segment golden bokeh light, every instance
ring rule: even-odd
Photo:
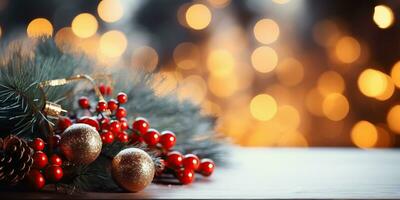
[[[394,20],[394,15],[392,10],[390,7],[383,5],[378,5],[377,7],[376,5],[374,9],[373,20],[379,28],[384,29],[388,28],[393,24]]]
[[[136,68],[142,69],[149,72],[153,71],[156,69],[159,59],[159,57],[155,49],[151,47],[147,46],[143,46],[138,48],[133,51],[131,60],[132,62],[132,66]]]
[[[237,91],[238,87],[238,81],[236,77],[237,76],[224,76],[224,77],[212,75],[208,78],[208,86],[210,90],[215,96],[223,98],[229,97],[231,96]]]
[[[400,118],[400,105],[396,105],[392,107],[387,114],[387,123],[390,129],[394,132],[398,134],[400,134],[400,122],[399,124]]]
[[[258,120],[263,121],[267,121],[273,118],[276,114],[278,109],[277,108],[277,103],[275,99],[271,96],[267,94],[259,94],[252,99],[250,103],[250,111],[253,117]]]
[[[281,83],[287,86],[294,86],[298,84],[303,80],[304,72],[304,68],[302,64],[297,60],[293,58],[289,58],[282,60],[277,67],[275,71],[277,75],[277,77]]]
[[[378,100],[383,101],[387,100],[393,96],[395,90],[395,86],[391,77],[385,74],[384,75],[386,79],[386,86],[384,92],[379,95],[375,97]]]
[[[211,4],[210,5],[216,8],[223,8],[230,4],[231,2],[231,0],[209,0],[207,1]]]
[[[98,27],[98,23],[96,19],[92,14],[86,13],[81,13],[74,18],[71,25],[72,30],[75,35],[81,38],[87,38],[93,36],[97,31]]]
[[[377,97],[383,94],[386,90],[388,86],[388,80],[385,74],[377,70],[371,69],[367,69],[362,72],[358,78],[358,86],[360,90],[365,96],[372,97]]]
[[[183,42],[185,43],[180,43],[174,50],[173,54],[173,58],[175,63],[179,68],[184,69],[186,70],[195,68],[198,64],[200,57],[200,51],[198,47],[194,44],[189,42]]]
[[[346,97],[341,94],[337,93],[332,93],[327,96],[324,98],[322,106],[324,115],[329,119],[333,121],[339,121],[345,118],[347,115],[349,111],[349,103]]]
[[[234,59],[232,55],[229,51],[222,49],[218,49],[220,50],[214,50],[209,53],[207,60],[207,65],[208,69],[212,75],[219,76],[227,76],[231,74],[233,72],[234,68]]]
[[[300,113],[299,112],[296,108],[291,105],[281,105],[283,106],[279,106],[279,107],[276,114],[272,120],[274,122],[277,124],[277,131],[282,132],[292,131],[296,130],[299,126],[301,121]]]
[[[120,1],[121,0],[102,0],[98,5],[97,10],[99,17],[106,22],[113,23],[111,22],[115,22],[121,19],[123,15],[124,11],[123,7]]]
[[[338,26],[334,21],[328,20],[322,20],[314,25],[313,30],[313,37],[316,42],[320,45],[324,47],[332,47],[339,38],[342,35]]]
[[[100,52],[106,56],[112,58],[118,57],[122,55],[123,54],[127,47],[127,40],[125,34],[119,31],[113,30],[105,33],[101,36],[100,41]]]
[[[54,40],[56,44],[60,49],[65,50],[72,48],[71,44],[76,44],[78,39],[73,33],[71,28],[69,27],[64,27],[57,31],[54,37]]]
[[[375,146],[375,147],[386,148],[391,147],[392,145],[392,139],[390,133],[385,129],[383,125],[379,125],[377,126],[376,126],[378,133],[378,140]]]
[[[394,83],[396,87],[400,88],[400,61],[399,61],[395,63],[392,68],[391,71],[390,75],[392,80]]]
[[[289,0],[271,0],[275,3],[280,4],[285,4],[291,1]]]
[[[255,25],[253,30],[256,40],[264,44],[270,44],[274,42],[278,39],[280,32],[278,24],[273,20],[271,19],[260,19]]]
[[[323,116],[323,111],[322,106],[324,99],[324,97],[317,88],[313,88],[306,94],[305,103],[307,110],[312,114],[316,116]]]
[[[342,76],[338,73],[334,71],[326,71],[319,76],[317,83],[317,87],[321,94],[326,96],[332,93],[343,93],[343,92],[345,89],[345,82]]]
[[[297,131],[293,131],[289,132],[284,132],[278,141],[277,145],[281,147],[308,147],[308,143],[307,140],[304,136],[304,135]]]
[[[276,66],[278,62],[278,56],[274,49],[271,48],[266,46],[262,46],[254,50],[251,56],[251,62],[256,71],[263,73],[267,73],[275,69]]]
[[[185,16],[187,24],[193,29],[196,30],[200,30],[204,29],[210,24],[212,17],[212,15],[208,7],[202,4],[193,4],[195,5],[191,5],[187,10]]]
[[[204,100],[207,93],[207,85],[203,78],[200,76],[196,75],[192,75],[182,80],[182,81],[179,85],[177,93],[178,97],[178,99],[183,100],[191,100],[194,104],[199,104]]]
[[[220,105],[216,103],[206,99],[202,102],[201,106],[203,114],[216,116],[220,116],[222,113],[222,109]]]
[[[51,23],[47,19],[43,18],[36,18],[29,23],[27,29],[27,36],[31,38],[43,36],[52,36],[53,32],[53,27]]]
[[[362,148],[371,148],[375,146],[378,140],[378,131],[376,127],[371,123],[367,121],[358,121],[353,127],[351,131],[351,137],[352,141],[357,147]]]
[[[335,48],[335,54],[338,60],[344,63],[352,63],[354,62],[360,57],[361,53],[361,48],[360,44],[355,38],[348,36],[344,36],[337,41]]]

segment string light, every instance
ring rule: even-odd
[[[255,25],[253,30],[255,38],[261,43],[266,44],[270,44],[274,42],[278,39],[280,32],[278,24],[273,20],[271,19],[260,19]]]
[[[377,7],[376,5],[374,9],[373,20],[379,28],[384,29],[388,28],[393,24],[394,20],[394,15],[392,10],[390,7],[383,5],[378,5]]]
[[[71,26],[73,33],[77,36],[81,38],[87,38],[93,36],[97,31],[98,27],[98,23],[95,17],[92,15],[88,13],[84,13],[77,15],[73,20]]]
[[[353,142],[357,147],[362,148],[369,148],[374,147],[378,140],[378,132],[375,126],[371,123],[367,121],[358,121],[353,127],[351,131],[351,138]]]
[[[33,37],[48,36],[52,36],[53,32],[53,27],[52,25],[47,19],[43,18],[36,18],[29,23],[27,29],[27,33],[28,37]]]
[[[348,36],[343,36],[345,37],[340,38],[337,43],[335,49],[335,53],[339,61],[343,62],[344,63],[352,63],[354,62],[360,57],[361,53],[361,47],[359,43],[355,38]]]
[[[104,33],[100,38],[100,49],[101,53],[108,57],[113,58],[121,56],[123,54],[127,47],[127,41],[126,36],[122,32],[114,30]]]
[[[332,93],[343,93],[343,92],[345,89],[345,82],[342,76],[338,73],[334,71],[326,71],[319,76],[317,83],[317,87],[320,93],[326,96]]]
[[[143,69],[149,72],[154,71],[157,66],[159,58],[159,57],[155,49],[151,47],[147,46],[143,46],[134,50],[132,54],[132,66]]]
[[[208,7],[202,4],[194,4],[187,9],[185,17],[187,23],[192,29],[199,30],[205,29],[210,23],[211,21],[212,15]]]
[[[118,0],[102,0],[98,5],[97,10],[100,18],[106,22],[110,23],[115,22],[121,19],[123,15],[124,11],[123,7],[120,1]]]
[[[400,134],[400,122],[399,124],[400,118],[400,105],[396,105],[392,107],[387,114],[387,123],[390,129],[396,133]]]
[[[341,94],[337,93],[330,93],[323,101],[323,102],[322,106],[324,115],[329,119],[333,121],[339,121],[345,118],[347,115],[349,111],[349,103],[346,97]]]
[[[274,98],[271,96],[267,94],[259,94],[252,99],[250,103],[250,111],[253,117],[258,120],[263,121],[267,121],[273,118],[277,112],[277,104]]]
[[[365,96],[372,97],[377,97],[383,94],[385,91],[388,84],[387,78],[386,78],[385,74],[377,70],[371,69],[365,69],[360,75],[358,79],[358,86],[360,90]]]
[[[251,60],[252,64],[256,71],[263,73],[267,73],[275,69],[276,66],[278,62],[278,56],[274,49],[271,48],[266,46],[262,46],[254,50],[251,56]]]

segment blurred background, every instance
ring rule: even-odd
[[[117,70],[123,66],[158,72],[154,86],[159,96],[175,90],[180,100],[190,100],[202,107],[204,113],[219,117],[218,130],[229,137],[233,143],[243,146],[295,146],[299,147],[328,146],[371,148],[400,146],[400,105],[399,101],[400,73],[400,1],[333,0],[329,1],[311,0],[164,0],[104,0],[98,1],[76,0],[61,1],[55,0],[0,0],[0,44],[5,45],[17,37],[37,37],[43,35],[52,36],[63,51],[84,51],[100,65],[107,66],[107,70]]]

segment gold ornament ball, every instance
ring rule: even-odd
[[[155,171],[155,167],[153,162],[150,156],[144,151],[140,149],[136,148],[128,148],[119,152],[114,158],[112,162],[112,176],[118,185],[128,191],[133,192],[137,192],[142,190],[151,183],[154,177]]]
[[[91,126],[85,124],[77,123],[79,124],[74,124],[69,127],[65,130],[61,136],[60,147],[61,152],[66,158],[68,160],[76,164],[84,164],[86,165],[92,163],[100,155],[102,147],[102,142],[99,134],[96,129]]]

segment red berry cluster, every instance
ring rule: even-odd
[[[39,138],[35,138],[34,140],[30,142],[30,146],[34,149],[33,161],[34,160],[32,168],[29,173],[26,179],[30,187],[34,189],[40,189],[44,187],[46,180],[52,182],[57,182],[61,180],[63,176],[63,171],[61,166],[62,164],[62,159],[56,154],[52,154],[49,159],[44,150],[46,145],[43,140]],[[59,143],[59,137],[55,135],[52,139],[53,144],[56,145]]]

